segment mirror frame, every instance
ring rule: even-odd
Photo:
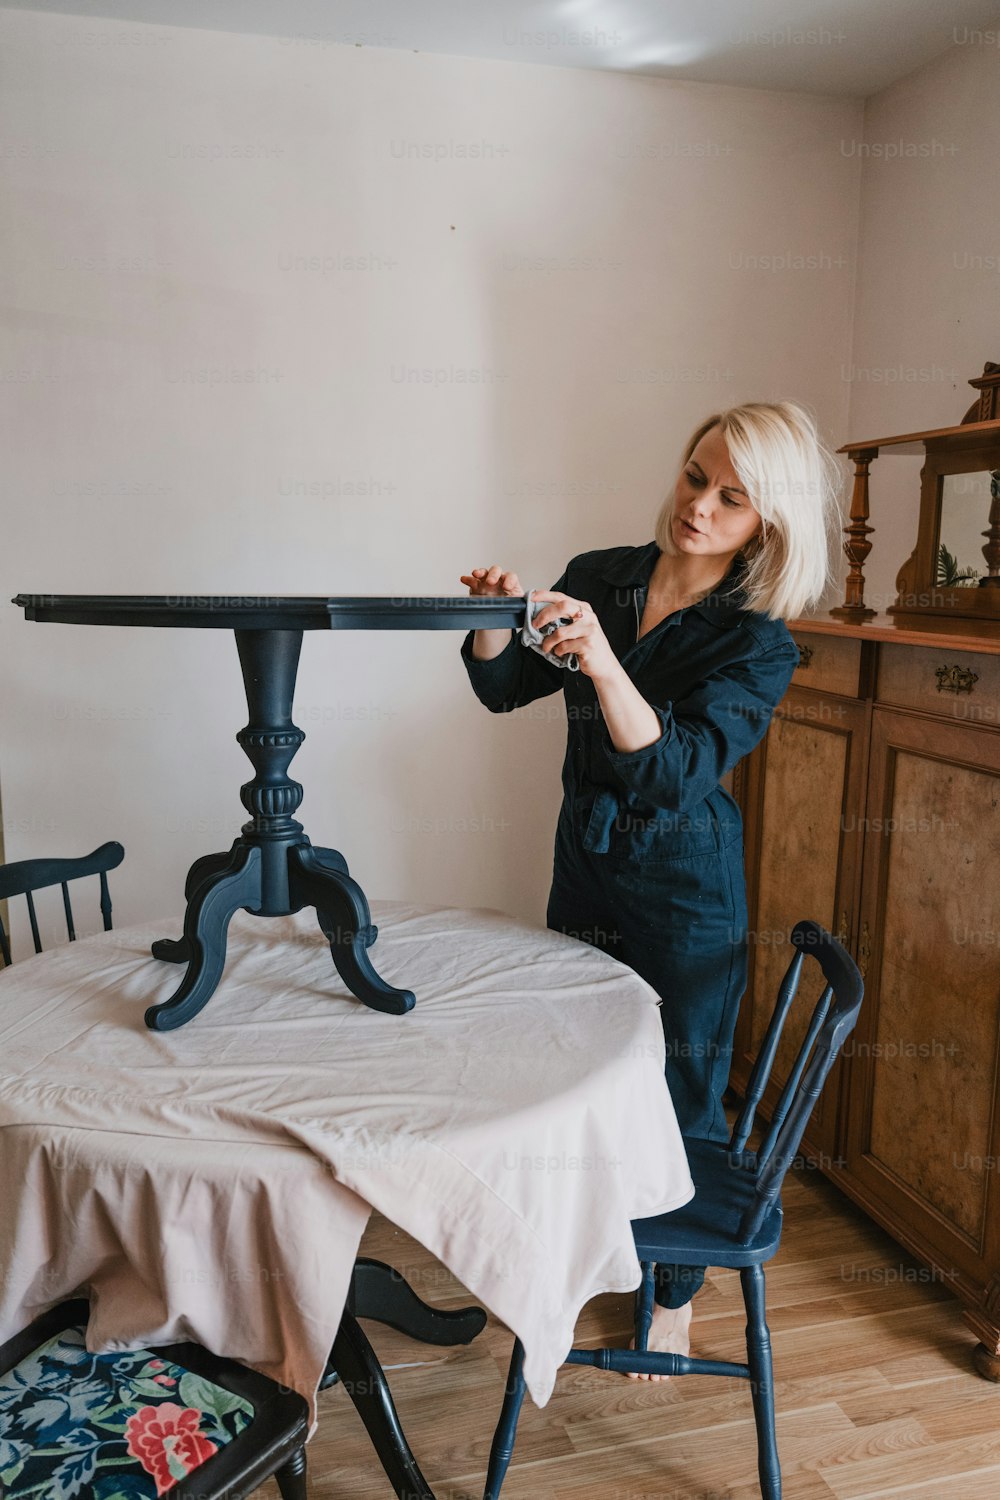
[[[944,477],[1000,469],[1000,436],[985,437],[980,433],[964,433],[960,427],[942,435],[924,438],[926,458],[921,470],[921,491],[917,543],[896,578],[897,599],[886,611],[891,614],[945,615],[960,619],[1000,619],[1000,579],[975,585],[943,587],[937,583],[937,558],[940,544]],[[995,499],[983,521],[984,540],[994,533],[1000,538],[997,513],[1000,505]],[[987,561],[982,549],[976,563]]]

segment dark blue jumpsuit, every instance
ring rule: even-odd
[[[733,1035],[747,976],[747,921],[741,817],[736,802],[719,784],[721,777],[760,741],[798,663],[800,653],[784,623],[748,610],[739,587],[746,565],[740,553],[712,595],[670,615],[638,640],[648,584],[660,552],[656,542],[583,553],[572,560],[552,588],[590,604],[622,666],[661,722],[660,738],[638,751],[620,752],[611,742],[594,685],[588,675],[553,666],[514,635],[500,656],[483,663],[472,658],[472,631],[462,640],[462,655],[476,696],[493,712],[507,712],[563,689],[569,726],[546,925],[605,950],[640,974],[658,994],[666,1047],[665,1074],[681,1128],[687,1135],[716,1140],[729,1137],[722,1101],[730,1070]],[[690,1299],[704,1275],[662,1266],[657,1272],[656,1301],[674,1307]]]

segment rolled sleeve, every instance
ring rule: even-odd
[[[682,812],[692,809],[716,787],[724,775],[764,737],[775,709],[787,690],[798,661],[797,653],[784,644],[744,660],[707,678],[683,698],[664,706],[650,704],[661,726],[661,735],[649,745],[633,751],[616,750],[605,725],[599,741],[611,767],[625,788],[657,807]]]
[[[511,639],[499,655],[489,660],[476,660],[472,654],[474,632],[470,631],[462,642],[461,653],[474,691],[481,702],[493,713],[509,712],[539,698],[559,691],[563,684],[564,669],[553,666],[521,644],[517,633],[512,633]]]

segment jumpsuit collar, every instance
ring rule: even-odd
[[[728,571],[711,593],[697,603],[687,607],[718,623],[725,623],[729,616],[748,607],[741,586],[748,565],[742,553],[738,551]],[[654,540],[642,546],[624,549],[624,555],[607,564],[601,575],[604,580],[616,586],[636,586],[647,587],[660,554],[658,543]]]

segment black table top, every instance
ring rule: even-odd
[[[104,595],[18,594],[11,602],[25,610],[25,619],[46,622],[98,625],[281,630],[360,629],[366,630],[522,628],[526,616],[524,597],[420,596],[323,596],[163,595]]]

